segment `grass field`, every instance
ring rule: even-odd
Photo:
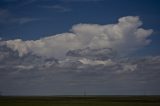
[[[0,106],[160,106],[160,96],[86,96],[84,97],[80,96],[67,96],[69,97],[65,96],[61,97],[63,96],[58,97],[59,96],[55,97],[0,97]]]

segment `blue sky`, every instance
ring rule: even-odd
[[[160,47],[159,49],[160,41],[160,0],[1,0],[0,3],[0,78],[0,90],[5,95],[59,95],[82,94],[85,88],[89,94],[110,94],[108,95],[138,94],[142,95],[145,91],[149,94],[160,94],[160,87],[158,84],[160,80],[160,66]]]
[[[33,21],[19,22],[9,22],[6,24],[1,24],[0,26],[2,30],[0,32],[2,37],[8,39],[14,38],[31,39],[37,39],[44,36],[52,35],[68,31],[72,25],[79,23],[89,23],[102,24],[115,23],[119,17],[128,16],[141,16],[139,17],[143,20],[145,28],[152,28],[156,31],[158,31],[159,22],[160,14],[159,16],[160,8],[159,6],[160,2],[159,0],[146,0],[148,1],[140,0],[142,1],[136,0],[132,1],[128,0],[118,0],[120,1],[114,0],[81,0],[83,1],[77,0],[53,0],[55,1],[49,0],[1,0],[0,3],[1,8],[1,12],[6,9],[6,13],[4,13],[1,17],[4,15],[9,15],[7,20],[5,21],[9,21],[15,19],[19,20],[22,18],[30,19]]]

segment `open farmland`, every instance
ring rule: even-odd
[[[0,97],[0,106],[160,106],[160,96],[52,96],[46,96],[42,97]]]

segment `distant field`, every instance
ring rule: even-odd
[[[84,96],[86,97],[78,96],[70,97],[68,96],[64,97],[60,96],[62,97],[0,97],[0,106],[160,106],[160,96]]]

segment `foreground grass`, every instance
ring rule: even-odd
[[[160,96],[88,96],[86,97],[0,97],[0,106],[160,106]]]

